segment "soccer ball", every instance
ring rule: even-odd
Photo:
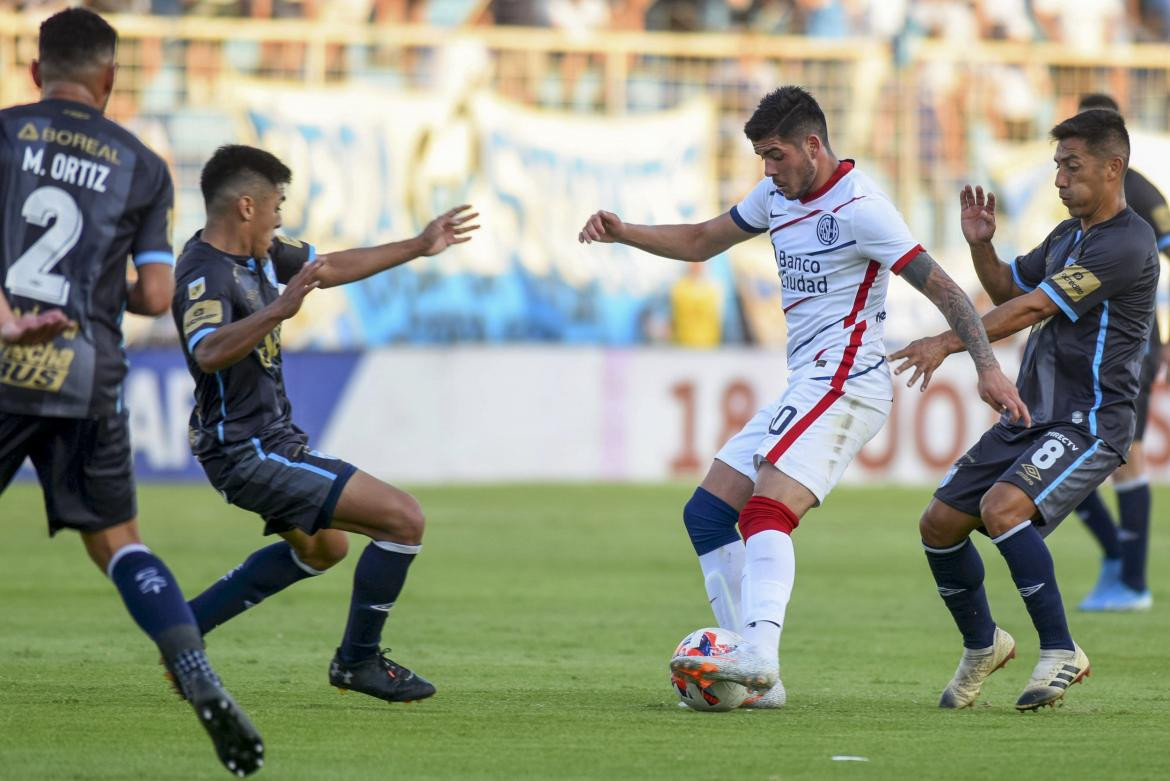
[[[672,672],[671,683],[681,702],[694,710],[714,712],[728,711],[739,707],[748,695],[747,689],[743,685],[728,681],[703,681],[704,685],[688,676]],[[743,638],[730,630],[715,627],[698,629],[688,635],[679,643],[672,658],[680,656],[711,656],[724,654],[744,642]]]

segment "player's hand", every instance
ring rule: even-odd
[[[281,320],[286,320],[292,317],[299,311],[306,296],[313,290],[319,287],[322,282],[316,277],[323,264],[323,259],[319,258],[309,263],[305,263],[289,281],[280,295],[271,305]]]
[[[942,336],[920,338],[912,342],[905,347],[889,355],[888,360],[892,363],[902,361],[894,370],[894,375],[900,375],[911,368],[915,371],[907,383],[907,387],[914,387],[921,377],[920,391],[925,391],[935,370],[949,354]]]
[[[988,191],[985,196],[982,186],[973,188],[967,184],[960,193],[961,213],[961,228],[964,237],[969,244],[991,241],[996,229],[995,211],[996,201],[995,194]]]
[[[480,215],[476,212],[466,213],[472,206],[464,203],[444,213],[430,222],[419,236],[423,246],[422,256],[432,256],[441,252],[451,245],[469,241],[472,236],[464,235],[479,228],[479,224],[469,225],[466,224]]]
[[[1019,395],[1014,383],[996,366],[979,372],[978,389],[981,399],[998,413],[1006,413],[1012,423],[1022,422],[1028,428],[1032,423],[1029,411]]]
[[[595,213],[589,218],[580,232],[578,237],[579,243],[591,243],[595,241],[605,243],[612,243],[619,242],[624,231],[624,224],[620,217],[614,213],[602,210]]]
[[[68,329],[77,327],[76,322],[67,317],[63,311],[55,309],[33,314],[25,314],[0,326],[0,343],[18,345],[36,345],[49,342]]]

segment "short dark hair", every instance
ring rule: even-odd
[[[1091,93],[1081,96],[1078,106],[1078,111],[1084,111],[1090,109],[1105,109],[1120,112],[1120,108],[1115,99],[1108,95],[1103,93]]]
[[[806,90],[798,86],[784,86],[764,96],[744,127],[745,134],[753,143],[772,136],[791,141],[801,141],[810,134],[818,135],[825,146],[829,147],[827,124],[824,114],[814,97]]]
[[[1119,156],[1127,167],[1130,151],[1130,141],[1123,117],[1116,111],[1110,109],[1092,108],[1081,112],[1065,120],[1052,128],[1050,135],[1057,142],[1072,138],[1080,138],[1084,140],[1090,153],[1099,158]]]
[[[85,8],[71,8],[59,12],[46,19],[40,26],[38,59],[49,80],[71,76],[92,65],[113,60],[117,43],[117,32],[101,16]]]
[[[251,190],[259,185],[266,184],[274,187],[291,182],[291,170],[276,157],[267,151],[246,145],[229,144],[220,146],[203,168],[200,183],[205,205],[210,213],[216,198],[230,190]]]

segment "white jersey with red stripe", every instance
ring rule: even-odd
[[[843,160],[825,185],[801,199],[788,201],[766,177],[731,211],[731,218],[745,231],[770,234],[781,281],[783,306],[787,323],[787,360],[791,378],[824,380],[834,389],[885,400],[892,397],[890,374],[885,361],[884,328],[886,294],[890,271],[897,273],[923,250],[890,200],[870,178],[855,168],[852,160]]]

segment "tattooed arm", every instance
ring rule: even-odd
[[[905,363],[895,371],[899,374],[911,365],[915,365],[915,373],[907,384],[912,387],[922,377],[921,389],[926,390],[934,370],[953,351],[949,342],[957,337],[962,346],[970,353],[979,376],[978,389],[981,398],[997,412],[1007,412],[1013,423],[1021,419],[1029,426],[1031,422],[1030,416],[1014,385],[1002,372],[993,354],[983,322],[968,297],[928,253],[922,252],[901,271],[901,276],[928,298],[945,317],[954,334],[918,340],[891,356],[891,360],[910,357],[912,363]]]
[[[998,369],[998,364],[993,353],[982,321],[970,299],[928,253],[922,252],[902,270],[901,277],[925,295],[943,314],[951,328],[971,355],[977,370]]]

